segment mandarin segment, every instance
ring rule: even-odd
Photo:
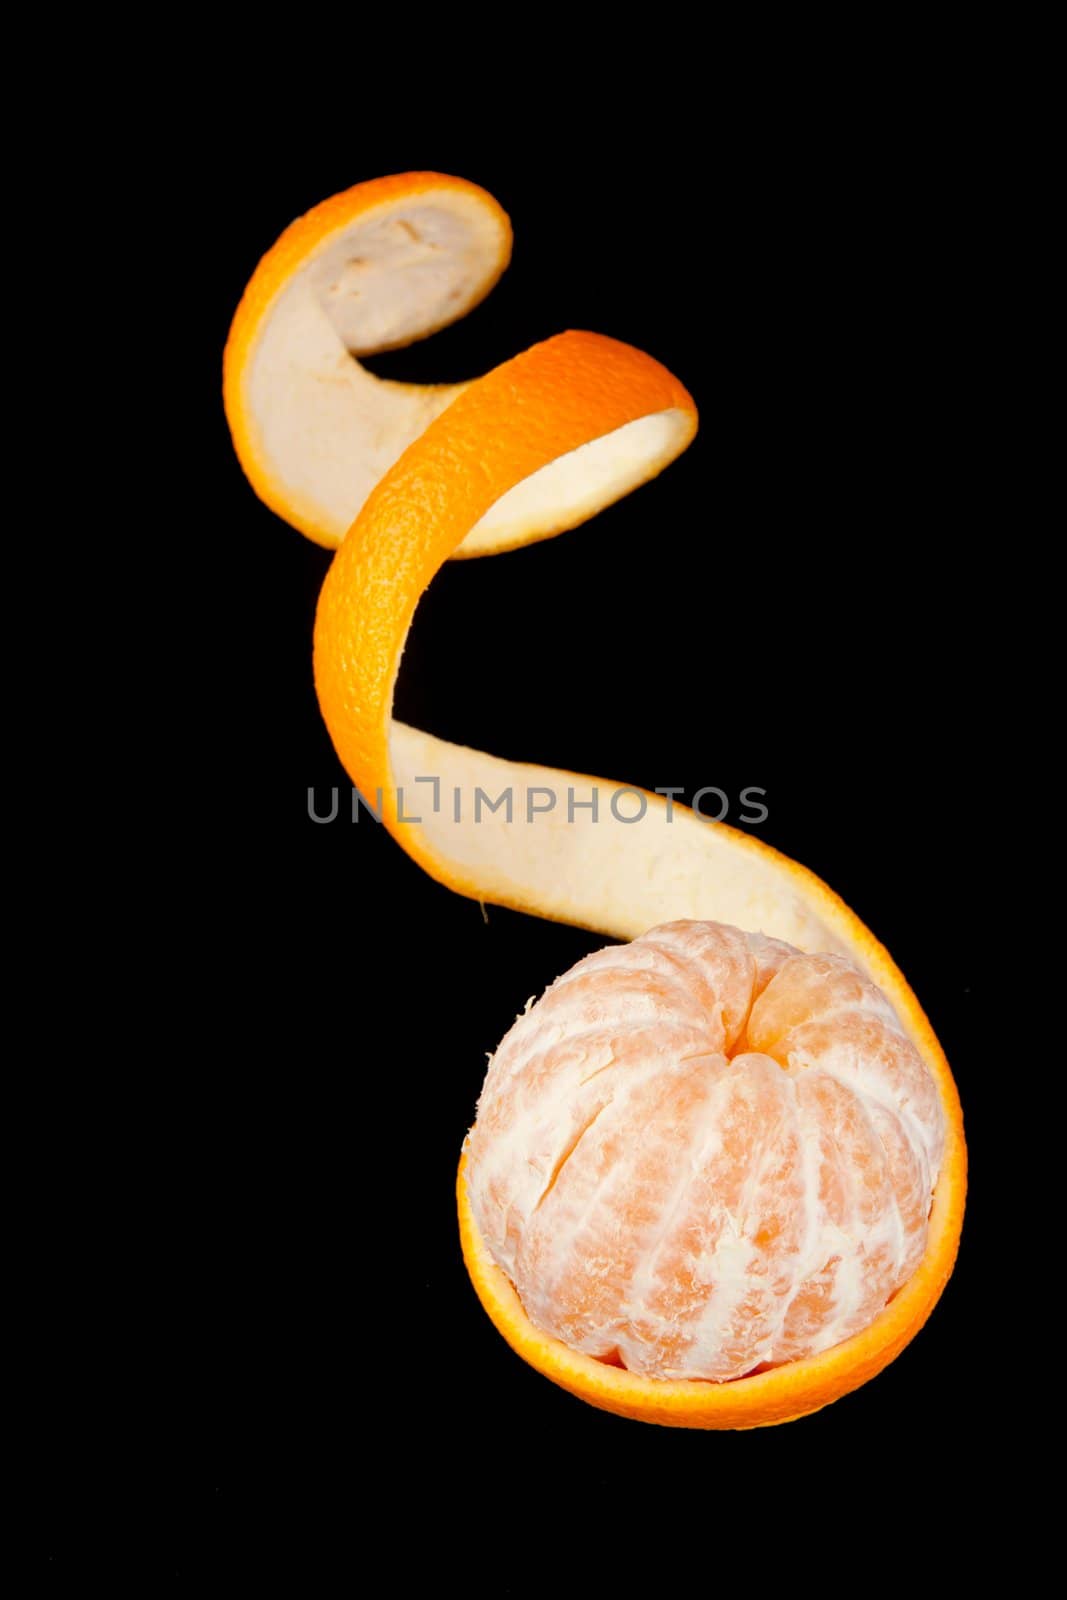
[[[749,1045],[774,1057],[787,1071],[820,1066],[862,1091],[872,1103],[886,1106],[908,1123],[929,1184],[940,1166],[944,1139],[944,1122],[935,1083],[884,994],[851,963],[837,956],[816,956],[787,961],[764,992],[754,1002],[747,1026]]]

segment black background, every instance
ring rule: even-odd
[[[199,180],[200,257],[191,283],[201,375],[189,430],[198,445],[181,495],[190,534],[180,762],[181,834],[160,841],[188,922],[167,1014],[167,1070],[136,1107],[136,1207],[115,1193],[115,1300],[97,1283],[94,1327],[110,1357],[106,1382],[76,1366],[47,1419],[47,1560],[163,1574],[269,1574],[288,1562],[309,1578],[350,1578],[372,1544],[400,1581],[449,1570],[476,1592],[517,1593],[563,1567],[553,1529],[564,1523],[601,1571],[647,1547],[647,1529],[672,1528],[677,1560],[723,1516],[769,1561],[763,1510],[794,1506],[801,1526],[831,1494],[834,1518],[870,1520],[872,1502],[944,1472],[978,1475],[970,1385],[984,1251],[980,1167],[956,1274],[926,1330],[878,1380],[815,1417],[770,1431],[716,1435],[655,1429],[594,1412],[521,1365],[479,1309],[460,1260],[453,1206],[454,1168],[489,1053],[525,1000],[599,941],[588,934],[459,899],[424,876],[373,822],[312,824],[306,791],[347,785],[319,718],[310,674],[313,608],[329,559],[256,501],[232,454],[219,401],[219,363],[230,315],[258,258],[293,217],[330,193],[378,173],[428,166],[483,182],[513,216],[514,262],[489,300],[453,330],[370,364],[383,375],[442,381],[469,377],[564,327],[593,328],[646,348],[686,382],[702,413],[698,440],[661,478],[561,540],[444,570],[421,605],[400,673],[397,714],[436,733],[497,752],[641,784],[765,788],[769,819],[754,832],[822,875],[888,945],[926,1008],[958,1075],[973,1153],[982,1138],[979,837],[981,659],[971,594],[981,558],[966,546],[985,468],[965,423],[977,363],[968,262],[977,226],[967,170],[878,141],[860,151],[783,140],[766,163],[725,151],[652,161],[644,148],[609,161],[594,136],[567,156],[519,154],[498,137],[319,140],[281,125],[263,129],[252,159],[229,147]],[[478,1551],[511,1528],[521,1539],[501,1566],[482,1568]],[[386,1511],[411,1532],[379,1549]],[[93,1514],[76,1509],[88,1481]]]

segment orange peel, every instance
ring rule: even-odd
[[[225,357],[224,396],[235,447],[252,485],[267,504],[318,543],[340,545],[323,586],[315,625],[315,680],[323,717],[351,781],[409,855],[438,880],[464,895],[629,939],[662,922],[707,918],[774,936],[805,950],[846,954],[884,991],[937,1083],[946,1125],[945,1153],[930,1216],[926,1251],[916,1272],[867,1329],[826,1352],[726,1384],[642,1378],[578,1354],[535,1329],[477,1233],[460,1167],[457,1193],[464,1258],[482,1304],[506,1340],[530,1365],[591,1404],[645,1421],[700,1428],[749,1428],[804,1416],[857,1387],[890,1362],[928,1318],[953,1268],[965,1208],[966,1152],[959,1099],[947,1061],[921,1006],[889,954],[846,904],[811,872],[758,840],[654,794],[630,791],[643,808],[639,826],[607,805],[614,785],[585,775],[509,761],[433,737],[392,718],[393,691],[405,639],[420,596],[446,558],[494,553],[564,532],[653,477],[690,443],[697,426],[696,406],[682,384],[654,359],[610,338],[582,331],[558,334],[465,386],[394,385],[369,376],[356,357],[419,338],[469,310],[494,284],[510,254],[510,225],[496,201],[472,184],[434,173],[415,173],[364,183],[323,203],[290,227],[256,269],[234,319]],[[476,826],[472,814],[479,790],[485,799]]]

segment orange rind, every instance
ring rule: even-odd
[[[858,1386],[891,1361],[927,1319],[953,1268],[965,1206],[966,1154],[958,1095],[947,1062],[921,1006],[886,950],[841,899],[811,872],[749,835],[704,819],[663,796],[630,790],[639,825],[607,803],[616,785],[575,773],[509,761],[429,735],[392,718],[392,699],[401,653],[419,598],[445,559],[504,551],[572,528],[662,471],[692,441],[697,411],[684,386],[654,359],[613,339],[586,332],[561,333],[464,386],[396,385],[370,376],[356,358],[422,337],[476,305],[508,263],[511,236],[507,216],[483,189],[439,174],[415,173],[365,183],[325,202],[292,225],[257,267],[236,315],[226,351],[224,394],[234,445],[252,485],[269,506],[318,543],[339,547],[324,584],[315,624],[314,678],[326,726],[352,782],[411,858],[458,893],[629,939],[676,919],[710,919],[849,958],[882,989],[937,1084],[945,1122],[945,1147],[923,1257],[916,1271],[869,1327],[820,1354],[726,1383],[646,1379],[579,1354],[537,1330],[477,1231],[461,1166],[457,1192],[464,1259],[488,1315],[517,1352],[546,1376],[592,1404],[645,1421],[700,1428],[749,1428],[802,1416]]]

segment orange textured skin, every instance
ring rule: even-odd
[[[358,790],[370,797],[383,788],[384,822],[412,854],[419,852],[410,828],[397,824],[388,741],[394,685],[404,642],[422,592],[478,520],[504,493],[560,456],[648,414],[675,408],[690,414],[695,432],[696,412],[691,396],[666,368],[643,353],[602,335],[572,331],[542,342],[470,385],[406,452],[374,490],[334,559],[321,592],[315,630],[315,680],[320,706],[340,759]],[[438,877],[433,856],[417,855],[422,865]],[[541,538],[565,530],[564,522],[544,529]]]
[[[322,711],[340,757],[356,788],[369,798],[381,790],[384,822],[403,848],[433,876],[459,893],[550,916],[529,884],[489,894],[476,872],[434,852],[419,829],[399,824],[389,742],[394,683],[404,642],[421,593],[485,512],[509,489],[559,457],[638,419],[673,408],[696,429],[696,406],[682,385],[660,364],[636,350],[595,334],[568,332],[542,343],[468,386],[407,450],[374,489],[335,558],[322,592],[315,627],[315,678]],[[457,1192],[463,1257],[480,1300],[496,1326],[523,1359],[571,1393],[606,1411],[665,1425],[701,1428],[751,1428],[803,1417],[861,1385],[890,1362],[924,1324],[952,1271],[961,1230],[966,1190],[966,1153],[959,1099],[944,1053],[903,974],[861,920],[814,874],[753,837],[716,824],[738,855],[774,869],[783,894],[814,908],[883,990],[912,1035],[937,1082],[947,1128],[944,1158],[932,1209],[926,1253],[915,1274],[868,1329],[824,1353],[726,1384],[642,1378],[576,1353],[532,1327],[508,1279],[492,1261],[474,1223],[460,1166]],[[266,503],[320,543],[333,542],[292,514],[259,457],[242,390],[260,326],[273,299],[331,229],[386,199],[448,184],[484,195],[473,186],[435,174],[409,174],[359,186],[320,205],[289,228],[256,269],[233,323],[225,360],[226,409],[238,454],[255,490]],[[553,535],[583,519],[546,523],[515,542]],[[567,919],[594,928],[603,926],[592,907]],[[664,808],[663,797],[648,795],[649,808]]]

